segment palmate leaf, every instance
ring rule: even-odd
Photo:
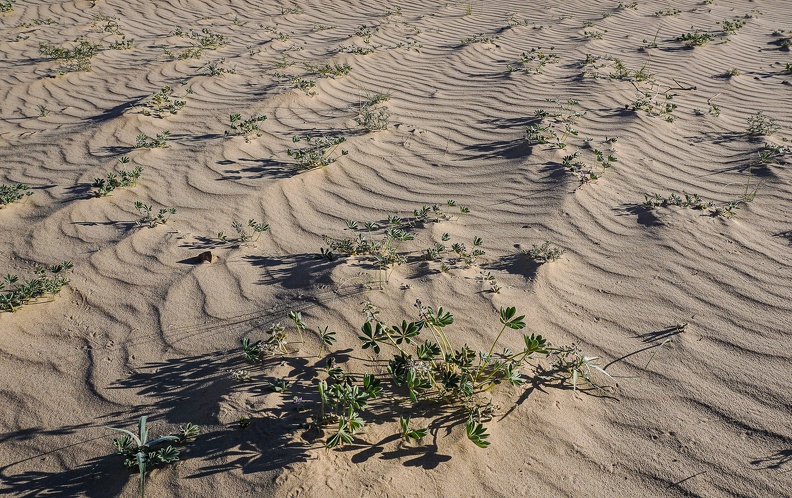
[[[395,336],[395,341],[398,345],[404,342],[408,344],[411,342],[411,338],[418,336],[425,322],[410,322],[409,324],[403,319],[401,326],[397,325],[392,328],[392,330]]]
[[[362,349],[372,348],[376,354],[380,354],[381,349],[378,343],[385,335],[384,333],[382,324],[378,322],[373,326],[371,322],[367,321],[361,328],[363,335],[359,336],[359,339],[363,341]]]
[[[326,447],[331,448],[348,443],[353,443],[353,437],[346,427],[346,421],[344,417],[341,417],[336,433],[329,438],[326,442]]]
[[[515,317],[516,313],[516,307],[509,307],[505,308],[501,307],[500,310],[500,320],[502,324],[510,328],[517,330],[524,328],[526,325],[524,321],[525,316],[523,315]]]
[[[486,428],[479,422],[475,422],[471,417],[466,424],[466,431],[468,439],[469,439],[480,448],[485,448],[489,446],[491,442],[487,441],[489,435],[486,431]]]

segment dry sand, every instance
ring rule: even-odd
[[[132,428],[140,415],[150,415],[153,433],[165,433],[190,420],[204,431],[177,464],[152,471],[146,493],[152,496],[789,496],[792,485],[792,390],[790,386],[792,192],[790,155],[757,167],[758,150],[792,136],[792,55],[778,44],[792,29],[792,3],[783,0],[639,1],[635,9],[599,0],[430,2],[322,1],[299,2],[166,0],[154,2],[16,0],[13,12],[0,14],[0,183],[26,182],[35,195],[0,211],[0,272],[30,276],[34,264],[73,260],[71,283],[57,296],[0,316],[1,494],[20,496],[135,496],[137,484],[112,453],[110,426]],[[422,444],[402,445],[392,415],[381,412],[352,445],[334,452],[302,436],[290,396],[270,393],[266,385],[279,375],[310,387],[317,362],[315,334],[285,362],[251,369],[253,383],[233,384],[228,370],[244,368],[238,340],[264,337],[265,328],[299,310],[311,329],[326,325],[339,334],[331,353],[369,364],[357,338],[365,299],[377,304],[388,322],[414,317],[415,299],[454,312],[453,340],[485,349],[498,329],[498,307],[515,306],[526,315],[527,329],[560,344],[576,342],[612,376],[610,396],[553,388],[500,388],[489,449],[478,449],[466,439],[463,426],[414,419],[433,428]],[[472,267],[439,272],[439,263],[413,262],[395,268],[383,292],[368,284],[377,274],[356,259],[315,260],[325,236],[344,237],[344,220],[374,221],[449,199],[470,207],[471,213],[421,229],[404,249],[413,257],[447,233],[458,242],[483,237],[486,254]],[[524,143],[525,128],[548,98],[577,99],[584,114],[566,151]],[[133,49],[104,50],[93,58],[91,71],[56,75],[59,63],[39,56],[39,42],[61,45],[83,35],[106,46],[119,39],[96,16],[113,16]],[[622,110],[637,97],[633,82],[608,77],[614,70],[611,55],[633,72],[644,66],[661,91],[673,94],[675,120]],[[326,167],[300,172],[286,152],[295,134],[344,134],[349,153]],[[695,193],[720,205],[739,198],[749,184],[760,185],[754,200],[727,218],[683,207],[641,208],[645,193]],[[255,245],[214,249],[221,259],[212,265],[193,261],[216,233],[250,217],[272,225]],[[583,137],[619,159],[598,181],[583,185],[562,166],[562,156],[580,148],[591,163]],[[376,91],[391,93],[389,130],[366,134],[354,121],[361,98]],[[90,182],[117,168],[121,154],[145,169],[137,186],[90,199]],[[301,62],[350,64],[349,75],[317,79],[314,97],[279,81],[274,73],[303,74]],[[173,60],[162,49],[178,53],[195,41],[172,34],[177,27],[221,33],[229,43],[196,59]],[[188,102],[179,113],[162,119],[141,114],[139,105],[167,84]],[[524,51],[552,47],[560,59],[537,74],[507,72]],[[231,113],[267,115],[260,138],[224,137]],[[135,228],[136,201],[178,210],[165,226]],[[558,262],[530,265],[520,251],[547,240],[567,251]],[[762,109],[783,128],[769,137],[748,137],[747,118]],[[151,135],[171,131],[167,149],[132,149],[138,133]],[[697,30],[715,34],[715,40],[690,50],[674,37]],[[747,16],[745,26],[725,42],[716,22]],[[205,64],[220,59],[237,73],[210,77]],[[378,46],[372,55],[338,53],[338,46]],[[496,275],[500,293],[475,279],[482,270]],[[596,58],[601,77],[583,73],[587,53]],[[367,45],[355,32],[361,24],[378,28]],[[459,43],[480,33],[494,42]],[[385,9],[399,5],[402,15],[384,16]],[[20,27],[48,17],[57,23]],[[678,15],[654,16],[664,9],[680,9]],[[242,416],[252,419],[244,430],[235,423]],[[39,118],[36,105],[46,105],[50,114]],[[518,333],[503,342],[520,348]],[[278,70],[283,57],[298,64]],[[710,114],[710,97],[722,113]],[[639,49],[656,38],[657,48]]]

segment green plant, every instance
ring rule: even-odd
[[[218,232],[217,237],[222,243],[228,243],[237,245],[241,245],[250,242],[257,242],[261,234],[270,230],[270,225],[258,222],[254,219],[249,219],[247,226],[235,221],[232,222],[232,227],[235,231],[237,235],[236,238],[229,239],[227,235],[223,232]],[[248,228],[252,230],[250,233]]]
[[[101,48],[101,44],[91,42],[83,37],[78,37],[75,41],[77,45],[70,48],[60,47],[47,43],[39,43],[39,52],[43,56],[53,60],[64,60],[65,64],[64,68],[69,70],[86,71],[91,71],[91,58],[98,54]]]
[[[262,134],[258,123],[265,121],[267,117],[263,115],[253,114],[248,118],[243,120],[241,114],[231,114],[229,117],[231,131],[226,130],[225,135],[235,135],[244,137],[245,142],[249,143],[254,137],[260,137]]]
[[[137,470],[139,474],[139,485],[140,497],[143,498],[145,491],[145,473],[154,466],[172,463],[179,459],[180,452],[169,443],[182,444],[193,442],[200,433],[200,427],[190,423],[179,427],[179,435],[165,435],[149,441],[148,437],[147,416],[141,416],[138,423],[138,435],[126,429],[108,427],[104,427],[125,434],[117,439],[113,439],[113,445],[117,453],[125,457],[124,465],[131,471]],[[163,447],[166,443],[169,446]]]
[[[696,210],[704,210],[714,205],[712,202],[706,202],[701,199],[698,194],[688,194],[683,192],[684,198],[672,192],[668,197],[663,197],[659,194],[644,194],[644,201],[642,205],[647,209],[653,209],[657,207],[677,206],[690,208]]]
[[[180,100],[176,97],[172,98],[173,90],[170,86],[166,86],[154,93],[149,101],[143,104],[142,114],[159,118],[163,118],[169,115],[176,115],[187,104],[186,100]]]
[[[370,27],[366,25],[360,25],[355,32],[355,36],[362,37],[365,44],[370,44],[371,38],[375,33],[379,31],[379,27]]]
[[[409,416],[405,417],[401,416],[399,418],[399,423],[401,435],[405,442],[409,442],[411,439],[417,441],[425,437],[428,432],[428,428],[416,429],[411,429],[410,426],[411,417]]]
[[[678,106],[672,102],[674,96],[670,93],[662,93],[657,90],[652,91],[639,91],[636,100],[625,105],[625,109],[635,112],[641,110],[652,116],[660,116],[668,122],[673,122],[674,119],[673,112]]]
[[[36,107],[37,112],[39,117],[44,117],[48,116],[49,112],[49,110],[46,105],[39,104]]]
[[[5,13],[14,11],[13,6],[13,4],[17,1],[15,0],[10,0],[6,1],[0,2],[0,12]]]
[[[723,76],[726,78],[729,78],[741,75],[742,73],[738,69],[734,68],[724,72]]]
[[[778,125],[775,119],[764,114],[764,111],[758,111],[755,115],[751,115],[747,120],[748,125],[747,132],[749,135],[756,136],[766,136],[771,135],[780,129],[780,125]]]
[[[712,34],[706,33],[687,33],[679,36],[674,39],[680,41],[684,41],[686,46],[690,48],[693,48],[697,46],[704,46],[707,42],[715,40]]]
[[[387,105],[369,105],[365,103],[360,105],[358,115],[355,119],[356,123],[364,128],[368,131],[380,131],[388,128],[390,114]]]
[[[36,301],[41,297],[48,296],[56,296],[69,281],[65,276],[65,272],[73,269],[73,264],[67,260],[59,264],[48,266],[36,265],[34,269],[35,278],[25,279],[22,283],[18,283],[19,279],[17,275],[11,274],[5,275],[0,283],[0,291],[8,285],[9,289],[0,294],[0,311],[14,312],[22,306]],[[45,275],[48,270],[53,276]],[[17,284],[15,288],[10,287]]]
[[[153,138],[149,137],[145,134],[140,134],[136,136],[136,141],[135,148],[165,148],[170,137],[170,130],[165,130],[158,134]]]
[[[739,29],[743,27],[747,22],[738,18],[730,20],[727,19],[720,22],[716,22],[716,24],[719,24],[723,33],[727,35],[730,34],[736,34]]]
[[[134,39],[126,40],[125,34],[121,40],[117,40],[110,43],[109,49],[114,50],[129,50],[133,48],[135,40]]]
[[[550,241],[546,241],[540,246],[535,244],[529,249],[524,250],[523,253],[532,261],[538,263],[544,263],[557,261],[567,250],[551,246]]]
[[[554,51],[554,47],[549,47],[546,52],[541,46],[522,53],[519,59],[520,66],[515,66],[507,65],[507,69],[510,73],[522,70],[529,73],[542,74],[542,69],[548,64],[555,64],[559,62],[560,58]]]
[[[7,205],[33,195],[33,192],[27,184],[21,183],[11,184],[0,184],[0,209],[4,208]]]
[[[348,63],[338,64],[339,63],[331,64],[319,65],[308,62],[304,62],[303,65],[309,74],[315,74],[324,77],[329,77],[333,78],[341,76],[348,75],[352,68]]]
[[[604,36],[604,33],[607,33],[607,29],[602,32],[594,30],[591,31],[587,30],[585,31],[584,32],[584,36],[589,39],[593,39],[602,40]]]
[[[152,206],[144,204],[140,201],[136,201],[134,205],[140,217],[136,222],[136,226],[148,226],[149,228],[153,228],[161,224],[166,224],[171,215],[176,213],[176,208],[160,208],[157,214],[154,216]]]
[[[306,79],[300,76],[292,75],[288,75],[277,72],[273,75],[280,82],[286,81],[292,85],[293,87],[302,91],[309,96],[313,96],[317,94],[312,89],[317,85],[315,80]]]
[[[583,114],[576,109],[580,105],[579,101],[570,98],[565,101],[558,99],[546,99],[546,101],[555,104],[555,108],[549,112],[543,109],[538,109],[533,113],[537,121],[527,127],[525,131],[525,139],[529,145],[551,144],[560,149],[566,148],[567,140],[578,135],[579,131],[573,127]]]
[[[100,197],[105,196],[117,188],[135,186],[142,172],[142,167],[137,166],[130,171],[120,170],[116,173],[108,173],[106,179],[102,178],[96,178],[91,186],[96,189],[93,193],[95,197]],[[119,160],[120,164],[125,164],[129,163],[129,158],[123,155]]]
[[[668,16],[673,16],[677,15],[681,13],[681,10],[675,8],[673,9],[667,9],[658,11],[653,14],[653,15],[657,17]]]
[[[338,47],[338,52],[343,53],[349,53],[357,55],[366,55],[376,52],[376,47],[372,45],[368,47],[361,47],[354,45],[343,45]]]
[[[340,144],[346,141],[345,137],[341,136],[324,136],[314,137],[306,136],[302,137],[294,136],[292,141],[295,143],[306,142],[306,146],[299,148],[287,150],[287,154],[296,160],[300,169],[312,169],[329,165],[337,160],[332,154]],[[342,149],[340,154],[345,155],[349,152]]]
[[[236,69],[230,69],[225,67],[225,58],[221,58],[214,61],[209,62],[203,66],[207,69],[209,76],[223,76],[226,74],[236,74]]]
[[[490,44],[495,44],[495,40],[500,37],[495,35],[491,36],[486,36],[482,33],[467,38],[461,39],[460,43],[463,45],[467,45],[479,43]]]

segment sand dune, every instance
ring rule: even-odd
[[[789,496],[792,449],[790,366],[792,199],[789,140],[792,135],[792,55],[780,43],[792,35],[792,6],[781,0],[656,1],[480,2],[301,2],[168,0],[156,2],[19,0],[0,19],[0,184],[28,183],[35,194],[0,210],[0,272],[32,277],[34,265],[73,261],[69,285],[56,297],[0,314],[1,493],[16,496],[134,496],[138,485],[112,453],[110,426],[131,428],[145,414],[158,434],[192,421],[204,430],[178,463],[151,471],[147,496]],[[415,300],[454,312],[453,340],[486,350],[498,331],[498,308],[515,305],[532,331],[558,344],[577,343],[611,375],[608,391],[498,386],[488,449],[474,447],[453,412],[443,419],[419,410],[412,421],[432,428],[421,444],[400,443],[396,413],[375,410],[355,444],[333,451],[298,426],[307,416],[293,409],[295,395],[313,396],[319,341],[313,332],[281,362],[247,367],[238,348],[241,337],[262,338],[266,329],[299,310],[311,330],[327,325],[338,334],[328,353],[356,372],[375,364],[358,347],[364,300],[379,306],[386,321],[415,320]],[[434,203],[453,213],[451,219],[415,227],[415,239],[402,246],[409,263],[395,267],[382,291],[365,258],[315,259],[325,239],[348,237],[345,220],[382,222]],[[565,149],[524,140],[539,108],[551,113],[570,99],[579,113]],[[486,253],[473,266],[445,271],[418,256],[445,234],[468,245],[481,236]],[[302,171],[286,151],[297,146],[292,136],[345,136],[328,166]],[[102,46],[86,71],[72,71],[40,54],[39,43],[73,47],[78,35]],[[355,121],[362,101],[376,93],[388,94],[389,129],[368,133]],[[110,171],[142,167],[138,184],[95,199],[90,184]],[[576,150],[589,169],[596,164],[594,147],[618,159],[595,181],[583,182],[563,165]],[[219,243],[217,233],[233,234],[232,222],[250,218],[271,226],[256,242],[240,246]],[[697,194],[712,208],[643,207],[644,195]],[[146,103],[166,85],[186,104],[175,114],[145,115]],[[177,210],[164,226],[138,227],[134,202]],[[234,113],[264,116],[258,136],[225,136]],[[625,109],[641,92],[677,106],[669,116]],[[520,251],[546,241],[566,251],[560,260],[538,266]],[[204,28],[224,41],[193,58],[180,59]],[[761,110],[780,127],[768,136],[749,135],[747,120]],[[309,73],[304,64],[350,64],[351,72],[331,78]],[[168,130],[167,148],[135,148],[138,134],[153,139]],[[704,46],[688,48],[676,37],[696,32],[714,35]],[[279,378],[294,380],[293,393],[271,393],[267,384]],[[234,383],[228,371],[249,368],[254,382]],[[740,19],[745,25],[727,36],[718,22]],[[558,58],[519,62],[532,48]],[[220,260],[201,265],[195,257],[210,248]],[[778,154],[761,165],[758,154],[767,144]],[[497,278],[497,294],[479,278],[488,271]],[[740,198],[734,216],[714,214]],[[517,334],[504,337],[503,345],[522,348]],[[121,40],[135,40],[129,50],[108,48]],[[301,90],[291,76],[316,82]],[[450,198],[471,213],[445,207]],[[351,53],[352,47],[376,49],[370,54]]]

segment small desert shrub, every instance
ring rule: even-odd
[[[0,209],[11,203],[24,199],[33,194],[33,192],[27,184],[22,183],[12,184],[7,185],[5,184],[0,184]]]
[[[368,131],[380,131],[388,128],[390,114],[387,105],[371,105],[363,104],[360,108],[359,113],[355,120],[357,123]]]
[[[143,416],[139,418],[138,429],[138,435],[125,429],[106,427],[108,429],[120,432],[125,434],[117,439],[113,439],[112,443],[117,453],[125,458],[124,466],[131,471],[137,471],[139,475],[139,496],[143,498],[145,492],[146,472],[153,467],[170,463],[179,460],[180,451],[173,446],[193,442],[198,436],[200,432],[200,427],[191,423],[180,426],[178,435],[165,435],[149,441],[148,436],[147,417]]]
[[[186,100],[180,100],[176,97],[172,98],[173,90],[170,86],[165,86],[159,91],[153,94],[151,99],[145,103],[141,114],[148,116],[152,116],[158,118],[163,118],[168,115],[175,115],[187,104]]]
[[[554,51],[554,46],[544,50],[542,46],[522,53],[519,59],[519,65],[515,66],[507,65],[507,69],[510,73],[522,70],[529,73],[537,74],[541,74],[544,67],[549,64],[555,64],[559,62],[560,58]]]
[[[120,170],[118,172],[108,173],[106,179],[100,178],[95,179],[91,186],[96,189],[93,193],[95,197],[100,197],[105,196],[117,188],[135,186],[142,172],[142,167],[137,166],[130,171]],[[129,163],[129,158],[123,155],[119,160],[120,164],[125,164]]]
[[[461,39],[460,43],[463,45],[467,45],[480,43],[487,44],[495,44],[495,40],[499,38],[498,36],[486,36],[483,34],[478,34],[471,37]]]
[[[171,215],[176,213],[176,208],[160,208],[156,215],[153,213],[153,209],[151,205],[147,205],[137,200],[134,205],[136,210],[141,217],[135,222],[137,226],[146,226],[150,228],[153,228],[161,224],[166,224]]]
[[[225,57],[217,60],[209,62],[204,66],[207,70],[209,76],[223,76],[226,74],[236,74],[236,69],[230,69],[225,67]]]
[[[258,123],[265,121],[267,116],[254,114],[246,119],[242,119],[241,114],[237,113],[229,116],[230,125],[231,131],[225,130],[225,136],[235,135],[244,137],[245,142],[249,143],[254,137],[258,139],[262,134]]]
[[[343,53],[349,53],[357,55],[367,55],[376,52],[376,46],[361,47],[354,45],[343,45],[338,47],[338,52]]]
[[[643,111],[652,116],[660,116],[668,122],[673,122],[674,119],[673,112],[678,106],[672,102],[673,94],[669,93],[662,93],[657,91],[649,92],[639,91],[636,100],[625,105],[624,108],[634,112]]]
[[[747,121],[748,124],[747,133],[753,136],[764,136],[771,135],[780,129],[780,125],[778,125],[775,119],[764,114],[764,111],[759,111],[754,115],[750,116]]]
[[[306,146],[299,148],[287,150],[287,154],[296,160],[300,169],[312,169],[329,165],[338,159],[332,155],[340,144],[346,141],[345,137],[341,136],[324,136],[314,137],[306,136],[302,137],[294,136],[292,141],[295,143],[305,142]],[[341,149],[341,155],[347,155],[348,151]]]
[[[715,40],[712,34],[706,33],[686,33],[675,38],[675,40],[680,41],[684,41],[686,46],[692,48],[698,46],[704,46],[707,42]]]
[[[734,18],[736,19],[728,20],[729,19],[716,23],[720,25],[722,30],[724,34],[736,34],[739,29],[745,25],[746,21],[738,18]]]
[[[677,9],[673,8],[675,9],[667,9],[658,11],[654,13],[654,16],[660,17],[667,16],[672,16],[677,15],[681,13],[681,10]]]
[[[326,77],[335,78],[341,76],[348,75],[352,68],[348,63],[338,64],[339,63],[331,64],[319,65],[308,62],[302,64],[308,73],[317,75],[321,77]]]
[[[557,247],[551,246],[550,241],[546,241],[541,245],[532,245],[531,249],[527,249],[523,251],[529,260],[538,263],[544,263],[557,261],[566,251],[565,249],[561,249]]]
[[[140,134],[136,136],[136,141],[135,148],[165,148],[170,137],[170,130],[165,130],[158,134],[153,138],[149,137],[145,134]]]
[[[245,244],[249,242],[255,243],[263,232],[269,231],[270,227],[268,224],[260,223],[253,219],[249,219],[247,226],[234,220],[232,223],[232,227],[238,236],[229,238],[224,232],[218,232],[217,237],[221,243],[225,243],[239,245]],[[247,231],[249,227],[252,231]]]
[[[0,291],[9,286],[9,289],[0,294],[0,311],[14,312],[22,306],[34,302],[40,297],[57,295],[60,291],[69,281],[64,272],[73,269],[73,263],[65,261],[59,264],[46,267],[37,265],[34,270],[35,277],[31,279],[25,279],[22,283],[18,283],[19,279],[17,275],[7,274],[0,282]],[[49,271],[53,276],[45,275]]]
[[[378,373],[353,372],[329,358],[318,372],[320,381],[304,387],[300,382],[278,381],[272,385],[299,395],[299,389],[317,389],[319,399],[314,427],[329,432],[324,444],[329,448],[340,447],[354,442],[356,434],[365,426],[365,411],[399,414],[398,437],[418,441],[428,433],[428,428],[410,428],[411,415],[419,406],[430,407],[424,416],[438,420],[456,420],[463,426],[468,439],[478,447],[485,448],[490,444],[485,423],[493,418],[496,409],[487,394],[500,386],[517,386],[547,382],[570,385],[574,391],[583,382],[596,389],[604,389],[594,375],[610,376],[595,363],[596,357],[585,356],[576,344],[556,346],[540,335],[522,333],[520,349],[514,351],[501,345],[500,340],[504,333],[511,334],[526,328],[525,315],[518,315],[515,307],[501,307],[498,314],[499,324],[492,332],[493,340],[488,350],[477,351],[466,345],[453,345],[454,334],[445,332],[454,324],[455,316],[441,307],[433,308],[416,301],[417,318],[389,324],[380,317],[381,311],[369,302],[364,304],[366,319],[358,333],[361,355],[372,356],[379,362],[387,362],[387,371]],[[245,360],[255,363],[274,361],[288,352],[286,330],[278,325],[271,329],[269,339],[252,343],[246,337],[242,342]],[[299,332],[308,328],[298,313],[291,312],[290,316]],[[317,328],[319,336],[328,329]]]
[[[91,58],[98,54],[101,48],[101,44],[91,42],[79,36],[75,41],[77,44],[71,48],[60,47],[47,43],[39,43],[39,52],[43,56],[53,60],[64,60],[66,69],[70,70],[87,71],[91,71]]]
[[[5,13],[14,11],[13,10],[13,4],[17,1],[15,0],[10,0],[6,1],[0,2],[0,12]]]

